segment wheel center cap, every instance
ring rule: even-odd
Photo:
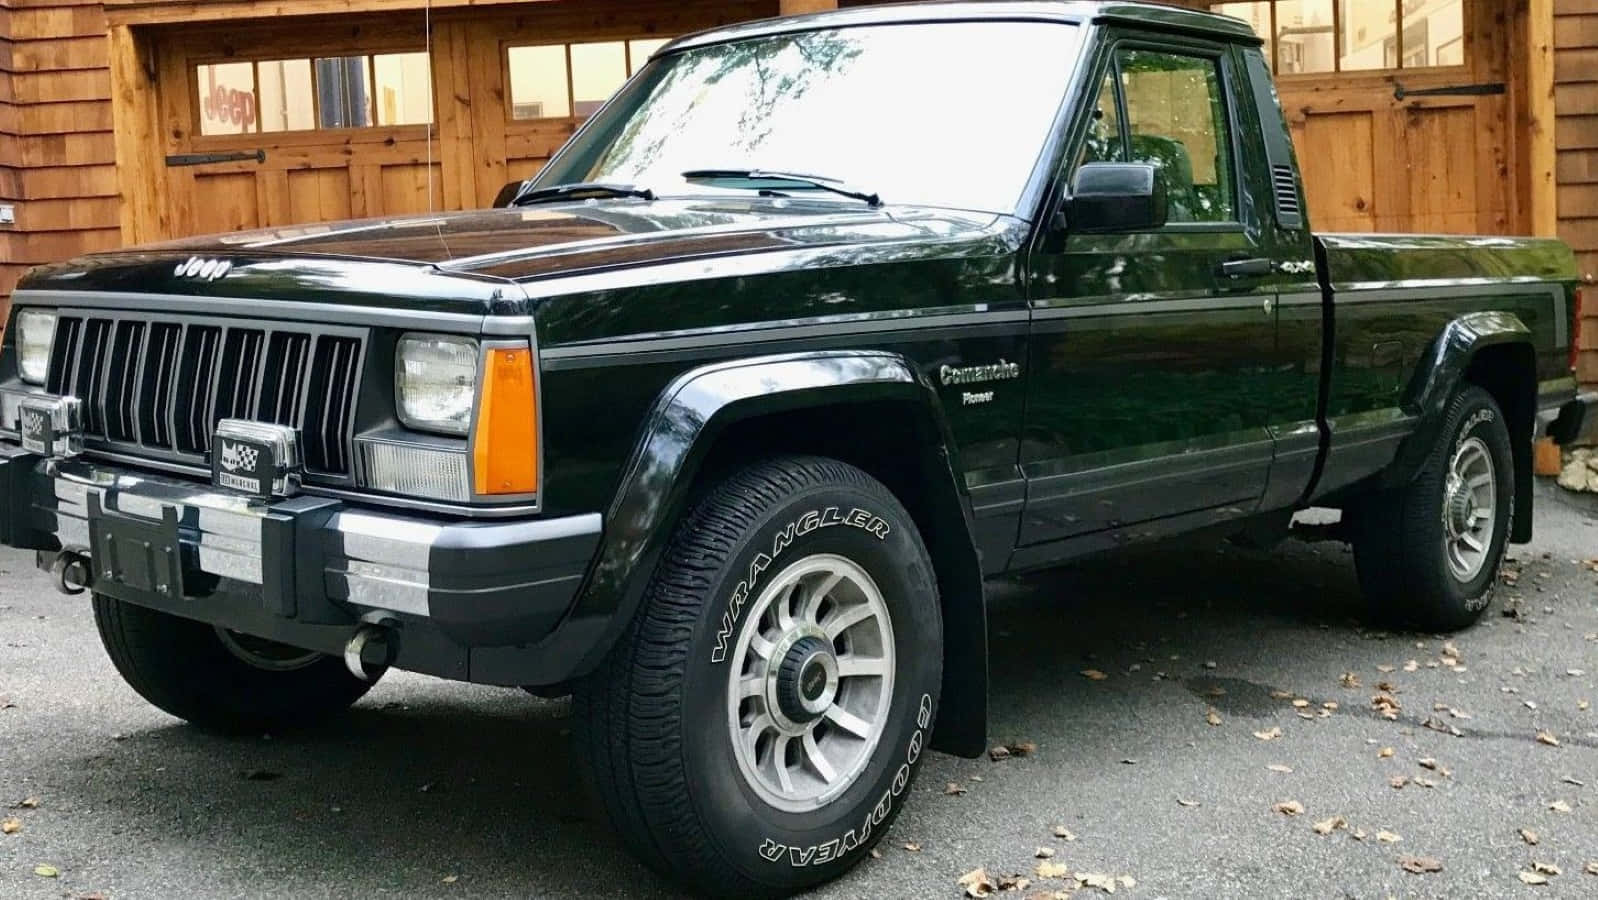
[[[775,692],[777,704],[783,715],[796,724],[804,724],[818,719],[831,705],[836,694],[839,680],[837,661],[830,643],[822,638],[812,636],[798,639],[783,656],[776,670]]]
[[[1457,536],[1470,532],[1476,509],[1476,502],[1472,492],[1468,489],[1463,480],[1452,478],[1449,483],[1447,496],[1448,526],[1452,535]]]

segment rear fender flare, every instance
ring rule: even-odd
[[[1515,454],[1516,507],[1514,511],[1516,540],[1529,539],[1532,509],[1532,468],[1530,440],[1534,424],[1536,383],[1534,338],[1531,331],[1517,315],[1498,311],[1483,311],[1462,315],[1450,321],[1428,347],[1409,383],[1403,403],[1404,410],[1417,417],[1417,428],[1405,440],[1385,481],[1390,485],[1405,484],[1415,478],[1439,439],[1449,401],[1464,382],[1473,362],[1488,348],[1511,346],[1524,348],[1527,365],[1533,367],[1524,381],[1525,396],[1507,404],[1500,398]]]
[[[969,502],[955,473],[961,470],[935,388],[902,355],[882,352],[844,351],[784,354],[711,364],[685,372],[664,389],[651,410],[605,518],[605,534],[572,608],[556,635],[588,635],[590,648],[573,670],[579,676],[593,670],[610,650],[635,614],[656,564],[679,518],[692,502],[691,487],[718,438],[729,426],[748,418],[827,405],[889,401],[910,403],[938,441],[928,486],[940,527],[923,535],[938,570],[945,617],[944,701],[934,731],[933,746],[964,755],[977,755],[986,747],[986,614]]]

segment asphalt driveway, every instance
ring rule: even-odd
[[[1490,619],[1450,639],[1367,630],[1353,618],[1357,602],[1351,557],[1339,544],[1290,544],[1268,553],[1202,543],[1172,543],[1032,579],[998,591],[992,617],[992,738],[1031,751],[1002,761],[928,757],[907,808],[873,858],[819,897],[961,897],[956,879],[976,867],[1033,882],[1014,897],[1072,889],[1094,897],[1077,874],[1114,877],[1117,897],[1598,896],[1598,806],[1598,507],[1542,484],[1535,545],[1520,548]],[[571,777],[567,703],[404,675],[387,678],[343,723],[315,733],[228,740],[200,734],[146,705],[122,684],[99,647],[86,601],[57,595],[21,554],[0,553],[0,817],[21,827],[0,838],[0,898],[418,897],[670,896],[624,853],[587,808]]]

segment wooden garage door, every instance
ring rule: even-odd
[[[1506,0],[1259,0],[1207,4],[1210,8],[1249,20],[1267,41],[1284,107],[1297,147],[1312,221],[1318,230],[1503,234],[1523,228],[1516,208],[1506,14]]]

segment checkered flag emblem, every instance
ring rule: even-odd
[[[221,449],[221,467],[230,472],[235,472],[241,470],[253,470],[257,463],[259,451],[246,445],[223,441]]]

